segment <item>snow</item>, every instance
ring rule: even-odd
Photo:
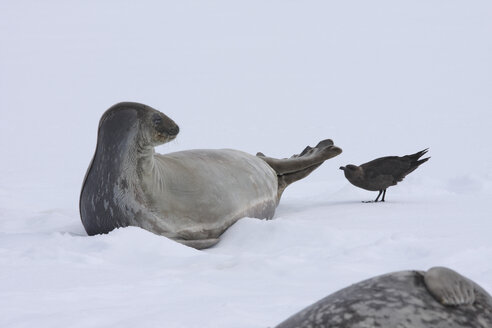
[[[426,269],[438,265],[451,267],[492,292],[492,209],[492,153],[490,149],[492,114],[492,3],[488,1],[321,1],[139,1],[0,1],[0,172],[0,327],[272,327],[290,315],[326,295],[365,278],[397,270]],[[118,229],[107,235],[87,237],[78,215],[78,198],[83,177],[94,151],[98,119],[106,109],[118,101],[139,101],[163,111],[180,125],[181,131],[176,141],[156,149],[162,153],[195,148],[232,148],[284,158],[329,137],[345,152],[327,162],[306,179],[288,187],[272,221],[244,218],[226,232],[217,246],[200,252],[138,228]],[[377,195],[354,187],[347,182],[338,167],[350,163],[359,164],[380,156],[409,154],[429,147],[431,159],[397,186],[388,189],[386,204],[361,204]]]

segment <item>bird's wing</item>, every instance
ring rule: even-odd
[[[361,165],[364,170],[366,178],[375,179],[382,175],[386,181],[391,179],[392,184],[402,181],[407,174],[410,167],[410,161],[404,158],[396,156],[390,156],[386,157],[382,157]]]
[[[373,190],[380,190],[385,189],[390,186],[395,185],[396,183],[393,176],[392,175],[384,174],[379,174],[377,175],[373,175],[367,179],[367,182]]]

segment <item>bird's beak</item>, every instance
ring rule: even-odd
[[[338,168],[341,170],[345,170],[345,168],[346,167],[342,166]]]

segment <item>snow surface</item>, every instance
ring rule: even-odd
[[[403,269],[426,269],[438,265],[450,266],[492,292],[492,152],[490,147],[492,116],[492,2],[486,0],[266,1],[35,1],[0,1],[0,172],[0,327],[271,327],[307,305],[339,289],[372,276]],[[227,231],[216,247],[200,252],[137,228],[118,229],[107,235],[87,237],[78,216],[78,198],[83,177],[94,151],[98,119],[107,108],[119,101],[139,101],[163,111],[182,127],[177,141],[157,148],[162,153],[193,148],[232,148],[284,158],[328,137],[345,150],[306,179],[287,188],[273,221],[244,218]],[[409,154],[428,147],[433,158],[388,192],[386,204],[362,204],[377,195],[351,186],[337,167],[350,163],[359,164],[380,156]]]

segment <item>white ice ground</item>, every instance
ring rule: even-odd
[[[272,327],[293,313],[328,294],[363,279],[396,270],[429,268],[438,265],[450,266],[492,292],[492,2],[447,0],[377,1],[138,1],[4,1],[0,5],[0,327]],[[93,154],[99,117],[110,105],[123,100],[144,102],[166,113],[181,125],[181,134],[175,142],[156,149],[161,153],[193,148],[234,148],[283,158],[330,136],[344,152],[286,191],[273,221],[245,218],[226,232],[218,246],[201,252],[136,228],[119,229],[107,235],[87,237],[78,216],[78,198],[83,176]],[[351,186],[337,167],[350,163],[358,164],[380,156],[412,153],[430,146],[431,159],[399,185],[388,190],[386,204],[361,204],[377,195]]]

